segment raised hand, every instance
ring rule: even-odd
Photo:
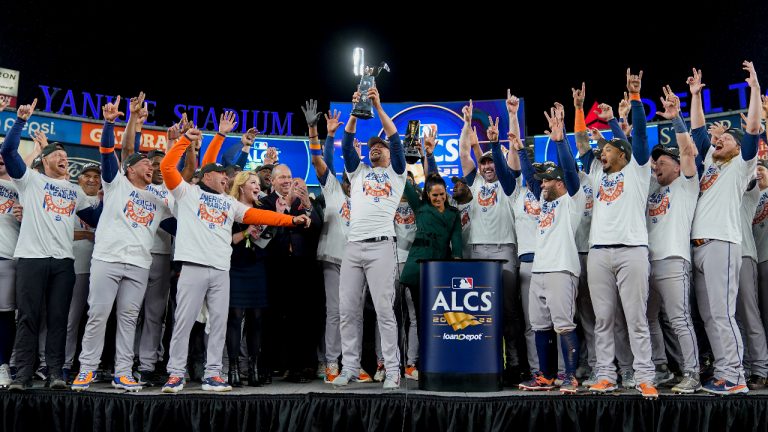
[[[2,97],[0,97],[0,112],[4,111],[8,106],[10,103],[10,98]]]
[[[188,113],[183,113],[179,123],[179,127],[182,134],[185,134],[189,129],[193,127],[192,123],[188,121],[187,114]]]
[[[761,95],[762,107],[763,113],[763,117],[764,119],[768,119],[768,99],[765,95]]]
[[[702,83],[702,74],[701,70],[697,70],[696,68],[692,68],[693,75],[687,78],[686,82],[689,86],[690,93],[693,95],[698,95],[706,84]]]
[[[545,110],[544,114],[548,122],[550,129],[544,133],[549,136],[551,140],[556,141],[560,141],[564,139],[563,130],[563,118],[558,111],[557,107],[551,108],[549,115]],[[562,105],[559,106],[562,108]]]
[[[713,122],[713,124],[708,127],[708,132],[712,137],[713,139],[718,138],[722,135],[729,129],[728,125],[724,122]]]
[[[264,164],[274,165],[277,161],[278,160],[278,156],[276,148],[272,147],[269,147],[266,151],[264,157],[263,155],[263,160]]]
[[[578,89],[572,88],[572,93],[574,105],[575,109],[583,109],[583,105],[585,100],[586,95],[585,88],[585,83],[583,82],[580,90]]]
[[[518,112],[519,108],[519,100],[516,96],[512,95],[510,89],[508,89],[507,92],[506,107],[508,112],[510,116],[516,116]]]
[[[471,125],[473,114],[473,104],[471,98],[468,105],[463,107],[462,110],[464,125],[465,127],[469,127],[469,125]]]
[[[561,122],[564,122],[564,106],[558,102],[555,102],[554,105],[555,110],[555,114]]]
[[[490,142],[497,142],[499,139],[499,131],[498,126],[499,118],[496,116],[495,123],[491,116],[488,117],[489,122],[489,126],[487,130],[487,136]]]
[[[130,111],[132,115],[137,115],[141,111],[143,104],[146,109],[146,105],[144,104],[145,96],[144,92],[140,92],[138,96],[130,99],[129,104]]]
[[[631,110],[631,105],[628,93],[624,91],[624,97],[619,103],[618,109],[619,113],[619,117],[624,119],[628,118],[628,116]]]
[[[246,131],[246,132],[241,138],[241,142],[244,146],[248,146],[248,147],[252,146],[255,140],[255,139],[259,132],[256,128],[251,128]]]
[[[361,95],[359,91],[355,91],[353,94],[352,98],[352,102],[355,104],[359,102],[361,97]]]
[[[353,147],[354,147],[359,158],[362,159],[362,150],[360,141],[356,138],[354,138],[353,143]]]
[[[191,142],[200,141],[202,140],[202,134],[200,130],[198,129],[193,125],[189,130],[187,130],[185,134],[187,137]]]
[[[35,98],[31,104],[27,105],[21,105],[17,110],[17,116],[19,119],[26,120],[31,116],[36,106],[37,102],[37,98]]]
[[[665,97],[660,97],[660,99],[665,111],[663,112],[657,111],[656,114],[668,120],[672,120],[678,116],[680,112],[680,100],[673,92],[670,86],[668,85],[662,88],[664,93]]]
[[[641,83],[643,75],[643,71],[641,70],[638,75],[634,75],[630,73],[630,68],[627,68],[626,74],[627,80],[627,88],[630,93],[640,93],[641,87]]]
[[[146,102],[145,102],[142,108],[138,111],[137,115],[136,120],[137,125],[140,127],[144,124],[148,117],[148,107]]]
[[[307,228],[311,225],[311,220],[308,216],[304,215],[301,215],[293,217],[293,224],[296,226],[303,226]]]
[[[47,138],[46,134],[39,130],[36,130],[33,134],[33,140],[40,150],[44,148],[49,144]]]
[[[612,108],[610,105],[604,103],[598,105],[598,109],[593,112],[602,120],[606,122],[610,121],[610,120],[614,119],[614,116]]]
[[[334,109],[332,113],[329,109],[329,113],[325,115],[326,122],[326,126],[328,135],[333,136],[336,132],[339,127],[345,123],[340,121],[339,120],[341,112]]]
[[[371,101],[374,108],[379,109],[381,108],[381,105],[380,96],[377,88],[375,86],[370,88],[369,89],[367,95],[368,97]]]
[[[470,134],[470,143],[471,147],[474,147],[479,146],[479,140],[475,126],[473,126],[472,131]]]
[[[594,128],[588,128],[588,133],[590,140],[605,140],[604,136],[602,134],[598,129]]]
[[[759,84],[754,66],[752,62],[744,60],[743,65],[743,69],[749,73],[749,77],[744,80],[749,84],[749,88],[759,88]]]
[[[106,121],[113,123],[117,118],[124,115],[124,113],[119,111],[119,106],[121,98],[118,94],[114,102],[109,102],[102,107],[103,115]]]
[[[518,136],[511,132],[507,132],[509,133],[507,135],[509,140],[511,148],[515,150],[516,151],[522,150],[524,149],[524,145],[522,141]]]
[[[235,120],[235,111],[227,111],[220,116],[219,128],[218,131],[223,134],[227,134],[233,130],[237,124]]]
[[[432,155],[436,146],[436,135],[437,135],[436,131],[433,132],[429,127],[424,135],[424,146],[426,154],[428,157]]]
[[[323,114],[317,111],[317,101],[311,99],[305,103],[305,107],[301,107],[301,109],[304,114],[307,124],[311,128],[317,126],[317,123]]]
[[[179,139],[181,135],[181,131],[178,124],[173,124],[167,131],[167,137],[169,141],[175,140]]]

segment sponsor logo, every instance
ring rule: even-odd
[[[609,205],[620,198],[624,189],[624,174],[620,171],[616,176],[612,178],[608,175],[604,175],[601,182],[597,195],[597,199],[602,202],[604,202]]]
[[[96,160],[77,157],[68,157],[68,173],[70,177],[70,181],[76,184],[78,177],[85,165],[90,164],[100,164],[100,162]]]
[[[707,169],[703,175],[700,184],[700,192],[702,193],[706,191],[712,187],[717,180],[719,176],[720,170],[716,164],[711,164]]]
[[[452,280],[452,289],[472,289],[474,286],[473,282],[473,278],[469,277],[453,277]]]
[[[483,336],[483,333],[477,334],[454,334],[444,333],[442,339],[445,340],[450,340],[467,341],[469,342],[482,340]]]
[[[491,325],[493,321],[490,312],[493,306],[492,298],[494,294],[488,290],[476,289],[473,277],[452,277],[450,289],[440,289],[431,309],[433,313],[432,321],[433,325],[449,326],[455,331],[463,330],[469,327]],[[482,334],[476,335],[461,334],[449,336],[446,340],[456,340],[469,341],[482,339]]]

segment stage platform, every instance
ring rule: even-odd
[[[673,394],[664,388],[659,399],[654,401],[645,400],[635,391],[623,390],[610,395],[593,395],[586,392],[575,395],[563,396],[556,392],[436,393],[417,390],[415,381],[407,381],[401,390],[384,392],[380,383],[353,383],[340,391],[319,380],[306,384],[286,383],[277,378],[274,384],[260,388],[245,387],[221,394],[203,392],[199,383],[191,383],[177,395],[162,394],[158,388],[150,388],[137,393],[128,393],[113,389],[107,384],[95,384],[90,391],[81,392],[48,390],[41,387],[18,393],[0,391],[0,428],[5,431],[243,431],[483,431],[530,430],[553,431],[717,431],[734,430],[742,432],[768,429],[768,391],[753,392],[745,396],[724,397],[701,394],[686,396]]]

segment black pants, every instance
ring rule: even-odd
[[[47,330],[45,355],[49,373],[53,376],[60,376],[64,358],[68,314],[75,280],[75,276],[72,259],[37,258],[21,258],[17,261],[16,284],[16,296],[18,312],[17,334],[14,347],[18,379],[31,379],[38,349],[38,335],[41,319],[46,318]],[[45,303],[46,317],[40,313]]]
[[[227,351],[231,367],[240,363],[238,361],[241,349],[241,326],[245,318],[244,333],[245,333],[248,356],[251,360],[257,360],[261,346],[261,320],[262,313],[261,309],[253,308],[230,308],[227,323],[226,343]]]

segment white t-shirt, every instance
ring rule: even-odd
[[[397,249],[398,263],[406,263],[409,251],[414,240],[417,230],[415,214],[409,203],[404,201],[399,203],[394,216],[394,223],[395,233],[397,240]]]
[[[183,181],[171,192],[176,201],[177,217],[177,232],[174,255],[175,261],[183,261],[213,267],[220,270],[226,271],[230,270],[232,247],[232,226],[235,221],[241,222],[249,207],[241,203],[228,195],[205,192],[197,185],[191,185]]]
[[[535,253],[536,249],[538,220],[541,210],[540,202],[536,198],[534,194],[529,190],[527,186],[517,186],[521,188],[514,201],[514,219],[517,242],[518,256],[531,253]]]
[[[94,248],[94,241],[87,239],[82,239],[80,240],[75,240],[73,244],[74,266],[75,274],[89,274],[90,270],[91,260]],[[74,232],[89,232],[94,233],[97,228],[92,227],[78,217],[76,221],[75,221]],[[98,205],[99,201],[98,196],[85,196],[92,206]]]
[[[471,226],[470,212],[472,203],[472,200],[466,203],[462,204],[457,203],[453,197],[450,197],[448,201],[451,206],[455,207],[459,210],[461,225],[462,223],[462,243],[465,249],[470,245],[469,240],[470,240]]]
[[[142,268],[149,269],[152,261],[150,250],[154,242],[154,238],[162,220],[172,215],[165,201],[147,189],[138,189],[122,174],[118,173],[111,183],[104,181],[104,207],[96,233],[96,242],[92,258],[107,262],[131,264]]]
[[[750,190],[746,191],[743,196],[740,212],[740,221],[742,232],[742,244],[741,242],[742,257],[748,257],[757,261],[758,258],[755,239],[752,232],[752,224],[755,214],[757,208],[757,204],[761,194],[759,188],[756,186]]]
[[[399,175],[390,166],[373,168],[360,162],[356,170],[348,174],[351,184],[351,198],[352,206],[350,214],[350,229],[348,235],[349,241],[359,241],[374,237],[385,236],[394,237],[395,233],[393,219],[403,193],[406,179],[406,171]]]
[[[740,245],[742,241],[740,218],[741,201],[750,179],[750,174],[754,172],[757,162],[757,156],[750,161],[744,161],[740,153],[727,163],[720,165],[713,162],[712,157],[714,146],[707,153],[704,164],[705,168],[700,183],[700,194],[692,226],[691,239],[715,239],[729,242]]]
[[[78,218],[75,213],[90,206],[90,202],[86,198],[80,187],[65,180],[59,180],[51,178],[31,169],[27,169],[21,179],[14,179],[19,194],[20,202],[23,207],[23,218],[14,257],[19,258],[35,258],[74,259],[73,248],[73,235],[75,223]]]
[[[19,200],[16,186],[10,181],[0,179],[0,258],[12,259],[16,248],[20,228],[20,224],[16,219],[12,212],[12,208]]]
[[[342,262],[350,224],[350,219],[351,199],[344,194],[341,186],[335,176],[328,174],[325,185],[321,185],[322,191],[325,198],[325,208],[323,225],[318,246],[317,255],[318,260],[339,264]]]
[[[546,201],[542,198],[540,202],[541,209],[537,231],[536,255],[531,271],[535,273],[562,271],[570,272],[575,276],[579,276],[581,268],[575,240],[575,234],[583,215],[586,198],[583,190],[580,186],[577,193],[572,197],[567,193],[553,201]]]
[[[519,192],[518,188],[509,196],[505,194],[499,180],[488,184],[477,170],[471,189],[473,194],[473,204],[470,210],[470,217],[473,226],[470,236],[470,244],[512,244],[516,243],[514,218],[512,208],[516,196]]]
[[[760,196],[758,200],[755,213],[752,222],[752,229],[755,240],[758,257],[758,262],[762,263],[763,262],[768,261],[768,188],[767,188],[760,191]]]
[[[151,248],[150,251],[152,254],[165,255],[170,255],[173,250],[173,236],[162,229],[158,229]],[[151,184],[147,186],[147,190],[154,194],[165,203],[166,207],[168,207],[173,215],[175,215],[175,202],[173,197],[164,184],[159,185]]]
[[[647,225],[649,240],[649,256],[650,262],[672,257],[680,257],[691,263],[690,229],[696,207],[698,196],[698,174],[689,179],[681,173],[679,177],[667,186],[661,186],[653,176],[651,182],[651,188],[647,203]]]
[[[629,163],[620,171],[609,174],[603,172],[600,161],[596,158],[592,163],[590,174],[593,181],[594,189],[593,213],[589,241],[590,246],[607,245],[648,246],[648,236],[645,218],[647,197],[649,192],[650,174],[649,163],[640,166],[633,156]]]
[[[579,174],[580,185],[585,195],[585,202],[583,214],[576,232],[575,238],[578,252],[581,253],[589,253],[589,239],[594,201],[594,193],[592,179],[589,175],[582,171],[577,174]]]

